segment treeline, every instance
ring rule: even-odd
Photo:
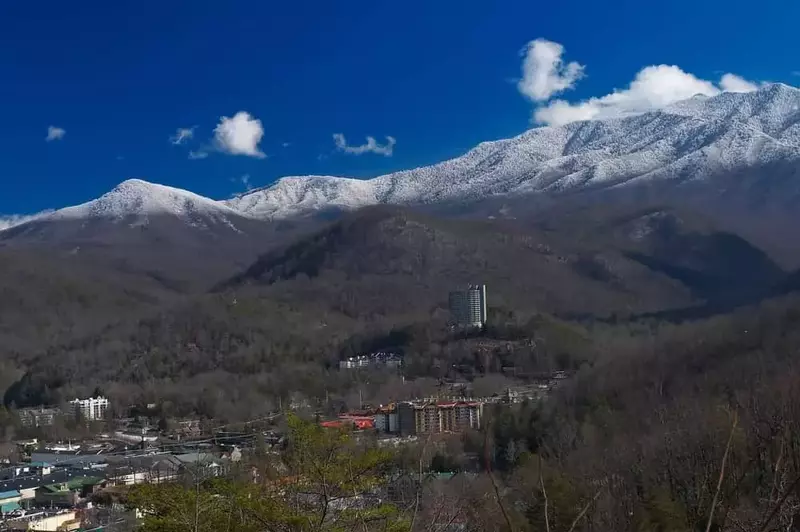
[[[592,369],[585,369],[552,400],[539,407],[524,407],[497,416],[490,429],[496,446],[495,465],[503,470],[503,484],[510,494],[509,506],[529,517],[544,531],[543,505],[549,501],[550,530],[568,530],[576,510],[588,499],[584,523],[576,530],[797,530],[800,517],[800,364],[797,359],[800,342],[800,299],[792,296],[700,323],[679,326],[663,325],[653,331],[647,326],[632,329],[630,337],[617,339],[613,351],[604,351]],[[543,458],[543,463],[515,451],[521,446]]]

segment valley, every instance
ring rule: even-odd
[[[693,98],[650,113],[533,129],[512,139],[484,143],[459,158],[432,166],[361,180],[321,176],[291,177],[227,200],[214,200],[183,190],[132,178],[88,203],[49,212],[0,231],[0,391],[3,395],[4,436],[45,434],[23,424],[17,413],[62,411],[73,398],[101,394],[120,410],[109,415],[116,421],[133,412],[150,412],[148,421],[192,420],[213,427],[247,426],[252,421],[294,410],[321,422],[306,426],[289,415],[280,430],[315,430],[367,422],[389,404],[436,412],[444,431],[485,403],[486,417],[440,442],[428,465],[493,482],[492,466],[508,490],[497,496],[535,522],[541,508],[517,495],[541,489],[531,478],[551,484],[554,516],[575,515],[576,501],[599,500],[591,515],[599,530],[613,530],[621,515],[632,516],[643,530],[680,530],[651,523],[703,522],[721,454],[728,452],[738,483],[726,503],[750,519],[776,503],[767,486],[790,479],[776,467],[797,433],[797,399],[800,241],[797,236],[800,156],[799,90],[775,83],[752,92]],[[453,326],[447,295],[472,283],[487,284],[489,297],[485,328],[469,332]],[[403,363],[349,367],[378,353],[389,353]],[[748,464],[753,453],[766,458],[757,470]],[[738,439],[724,448],[732,425]],[[420,428],[429,422],[415,413]]]

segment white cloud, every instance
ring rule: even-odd
[[[262,122],[244,111],[239,111],[231,118],[222,116],[219,123],[214,130],[214,144],[217,150],[232,155],[243,155],[260,158],[267,157],[258,147],[264,133]]]
[[[523,79],[518,82],[518,90],[532,101],[544,104],[534,110],[532,122],[556,126],[576,121],[617,117],[660,109],[678,101],[697,95],[714,96],[722,92],[750,92],[758,89],[758,84],[731,73],[725,73],[717,84],[697,77],[674,65],[656,65],[648,66],[639,71],[632,82],[625,89],[616,89],[609,94],[573,103],[562,99],[550,100],[552,96],[573,87],[583,75],[584,67],[575,61],[565,65],[562,59],[564,48],[561,44],[538,38],[527,45],[522,66]]]
[[[47,132],[46,141],[49,142],[63,139],[66,133],[65,129],[51,125],[48,127]]]
[[[600,111],[600,103],[593,100],[576,104],[572,104],[563,100],[555,100],[545,107],[541,107],[535,110],[533,118],[533,122],[554,126],[558,126],[577,121],[591,120],[599,117]]]
[[[169,138],[170,142],[174,145],[180,145],[184,143],[184,142],[193,138],[196,126],[188,128],[178,128],[175,133]]]
[[[729,73],[723,75],[720,81],[720,86],[724,92],[752,92],[758,89],[758,85],[739,76]]]
[[[348,154],[359,155],[366,153],[373,153],[386,156],[392,156],[394,147],[396,143],[396,139],[391,136],[386,136],[387,142],[383,145],[378,144],[375,138],[370,136],[366,137],[367,143],[357,146],[349,146],[344,135],[340,133],[335,133],[333,137],[336,147],[338,150]]]
[[[557,100],[535,111],[534,118],[536,122],[552,125],[562,125],[573,121],[615,117],[630,114],[641,113],[664,107],[677,101],[689,98],[697,94],[712,96],[717,94],[721,91],[712,83],[698,78],[691,74],[685,72],[676,66],[660,65],[643,68],[626,89],[616,90],[610,94],[601,97],[593,98],[574,104],[561,100]]]
[[[551,96],[572,88],[579,79],[583,77],[584,66],[576,62],[565,64],[562,59],[564,48],[561,44],[543,39],[537,39],[530,42],[523,51],[524,59],[522,67],[523,78],[518,82],[518,90],[529,99],[539,102],[548,100]]]
[[[52,210],[48,210],[32,215],[0,215],[0,231],[2,231],[17,226],[36,219],[53,212]]]
[[[288,142],[283,142],[282,145],[282,147],[286,148],[290,146],[292,144]]]
[[[191,160],[196,160],[208,158],[209,154],[207,151],[203,150],[199,150],[197,151],[190,151],[187,157]]]

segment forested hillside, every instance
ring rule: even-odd
[[[297,391],[309,397],[345,396],[352,387],[351,378],[334,370],[339,357],[387,344],[408,354],[411,372],[420,377],[463,378],[499,371],[504,364],[474,357],[464,342],[446,329],[448,292],[474,281],[488,284],[492,334],[495,339],[553,337],[531,349],[521,344],[499,358],[529,372],[560,357],[561,362],[591,360],[606,347],[590,348],[570,337],[591,337],[584,330],[595,320],[624,324],[637,316],[709,305],[723,307],[773,294],[792,281],[766,255],[746,241],[692,215],[662,210],[625,212],[592,210],[542,222],[444,219],[397,208],[369,208],[328,224],[307,222],[291,243],[265,241],[266,252],[248,267],[222,278],[209,277],[201,255],[191,256],[191,247],[183,248],[182,268],[197,261],[202,267],[187,273],[188,278],[205,271],[205,282],[177,286],[141,267],[119,268],[118,263],[90,260],[92,255],[10,245],[3,248],[2,360],[17,372],[26,372],[6,394],[6,402],[20,406],[55,402],[100,388],[120,402],[168,400],[178,412],[227,417],[245,416],[260,411]],[[566,319],[567,330],[545,326]]]
[[[601,338],[610,332],[614,337],[613,349],[601,350],[591,369],[586,368],[543,409],[522,409],[516,416],[502,415],[494,427],[499,456],[507,456],[507,447],[531,449],[545,458],[545,474],[553,530],[559,530],[572,520],[582,501],[596,497],[587,514],[588,526],[598,530],[705,530],[710,521],[713,530],[792,530],[797,517],[799,471],[796,442],[800,441],[800,369],[798,365],[800,298],[792,296],[745,308],[730,315],[681,326],[650,324],[592,331]],[[541,526],[543,511],[538,465],[535,461],[509,463],[510,507],[522,508],[524,516]],[[532,501],[523,493],[535,493]]]

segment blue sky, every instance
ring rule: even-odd
[[[533,112],[540,121],[555,123],[606,114],[603,96],[617,89],[626,91],[631,109],[651,105],[672,82],[683,90],[716,91],[723,73],[736,74],[732,87],[769,80],[799,85],[800,51],[796,35],[800,3],[783,0],[690,2],[592,1],[557,2],[452,0],[391,2],[148,1],[6,2],[0,8],[0,95],[4,122],[0,134],[0,213],[30,213],[90,200],[132,176],[223,199],[249,186],[263,186],[283,175],[324,174],[366,177],[455,157],[479,142],[518,134],[531,126]],[[526,87],[518,87],[530,41],[538,40],[537,61],[530,62]],[[645,70],[637,86],[628,89],[639,73],[650,65],[677,65],[680,70]],[[171,139],[179,128],[193,128],[193,135],[174,145]],[[337,148],[333,134],[343,135]],[[190,152],[208,157],[190,159]]]

